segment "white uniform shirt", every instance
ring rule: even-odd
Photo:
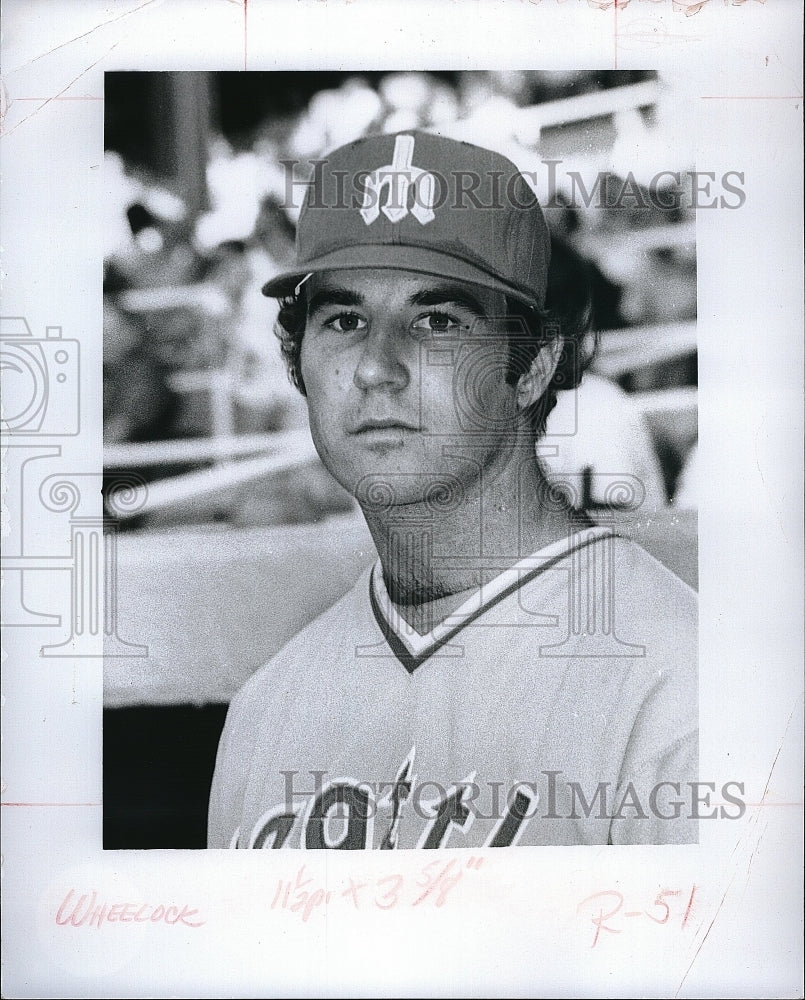
[[[379,564],[363,573],[351,591],[303,631],[249,680],[232,702],[219,748],[209,810],[209,847],[383,848],[695,842],[688,784],[697,780],[697,613],[695,593],[637,545],[600,527],[570,535],[505,570],[423,637],[405,624],[387,596]]]

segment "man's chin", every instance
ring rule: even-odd
[[[426,507],[434,512],[444,512],[461,504],[466,489],[458,476],[444,469],[427,472],[418,465],[390,461],[386,463],[379,462],[356,481],[350,491],[366,515],[373,516],[396,513],[402,515],[406,509]]]
[[[364,450],[370,454],[383,458],[394,454],[398,454],[408,447],[409,443],[402,435],[384,434],[376,437],[367,438],[362,444]]]

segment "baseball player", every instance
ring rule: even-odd
[[[540,439],[557,391],[575,388],[585,365],[583,327],[545,304],[551,241],[542,211],[527,181],[508,159],[483,148],[416,131],[368,137],[337,150],[318,166],[298,222],[296,268],[269,281],[263,292],[281,300],[278,331],[292,380],[307,399],[312,436],[324,465],[361,505],[379,557],[343,598],[304,630],[249,680],[232,702],[220,744],[209,809],[209,847],[373,849],[620,843],[676,843],[696,840],[697,707],[695,595],[681,580],[600,518],[596,524],[578,507],[579,485],[547,475],[539,459]],[[618,485],[639,503],[639,482]]]

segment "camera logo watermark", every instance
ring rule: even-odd
[[[61,437],[78,435],[80,426],[80,346],[77,340],[62,338],[62,327],[48,326],[44,338],[35,338],[24,317],[0,317],[0,376],[3,388],[2,434],[54,436]]]
[[[43,643],[39,655],[46,658],[119,656],[147,657],[148,647],[122,639],[118,633],[118,571],[117,534],[119,517],[131,513],[132,503],[141,502],[145,485],[139,477],[122,475],[106,481],[101,473],[50,471],[62,463],[63,445],[50,439],[77,436],[80,429],[80,346],[77,340],[62,337],[61,327],[47,327],[45,338],[35,338],[25,317],[1,317],[0,322],[0,377],[3,405],[0,441],[4,464],[2,573],[3,577],[2,626],[12,628],[57,628],[68,633],[62,641]],[[54,596],[61,596],[60,577],[68,580],[69,603],[64,614],[52,614]],[[42,531],[43,519],[58,514],[62,529]],[[48,612],[37,607],[37,601],[47,603]],[[54,550],[56,539],[66,543]]]

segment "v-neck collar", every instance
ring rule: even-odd
[[[379,561],[373,566],[369,580],[370,602],[374,616],[391,650],[410,674],[460,631],[502,600],[573,552],[614,535],[612,528],[597,527],[582,531],[576,535],[560,539],[517,562],[480,588],[425,635],[421,635],[405,620],[389,597],[383,578],[382,567]]]

